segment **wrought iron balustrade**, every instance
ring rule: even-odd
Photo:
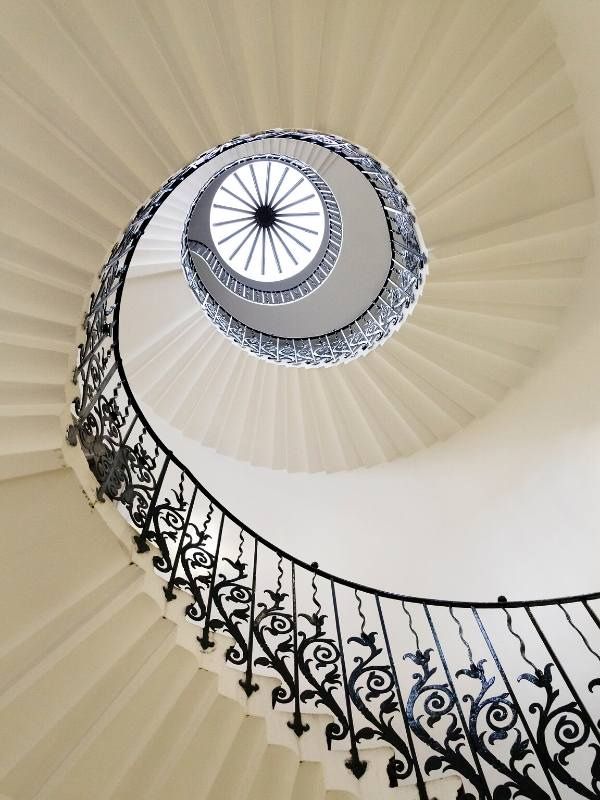
[[[228,636],[227,663],[240,671],[239,683],[248,696],[257,691],[259,674],[279,679],[271,698],[273,707],[289,714],[287,723],[298,736],[311,735],[311,711],[327,711],[326,747],[347,750],[347,766],[359,779],[367,768],[371,746],[389,747],[387,778],[391,787],[417,784],[421,800],[427,800],[426,780],[455,772],[464,782],[459,797],[479,800],[600,798],[600,594],[537,602],[453,603],[392,594],[344,580],[281,551],[230,513],[155,435],[129,389],[119,352],[119,303],[128,265],[140,235],[164,197],[193,169],[193,165],[172,178],[137,214],[101,272],[98,290],[90,301],[73,381],[79,387],[67,440],[80,445],[97,482],[98,501],[113,500],[132,526],[138,551],[152,550],[155,571],[162,577],[167,601],[182,591],[189,599],[185,617],[197,627],[198,647],[208,651],[220,633]]]
[[[189,216],[183,238],[182,266],[189,285],[211,322],[233,342],[262,359],[295,366],[325,366],[359,357],[386,340],[404,321],[418,299],[426,272],[427,259],[408,200],[387,169],[370,155],[351,143],[338,137],[307,131],[278,130],[242,136],[224,145],[222,150],[242,144],[253,145],[261,140],[274,138],[294,140],[302,144],[313,144],[344,158],[360,172],[378,197],[388,231],[391,256],[385,281],[370,305],[352,322],[322,335],[307,337],[292,337],[269,335],[253,328],[237,319],[218,302],[208,290],[195,267],[192,252],[203,258],[212,274],[231,291],[247,300],[264,304],[287,303],[307,296],[325,280],[335,266],[342,242],[342,222],[336,200],[324,181],[316,175],[311,179],[323,198],[329,216],[329,239],[321,261],[307,278],[295,286],[270,292],[254,289],[243,281],[239,272],[233,274],[225,269],[217,253],[204,243],[188,238]],[[215,150],[202,156],[196,164],[210,160]],[[250,159],[246,157],[231,163],[241,164]],[[307,175],[315,172],[305,165]],[[274,160],[282,157],[273,155],[268,157]],[[286,162],[295,163],[293,159],[286,158]]]

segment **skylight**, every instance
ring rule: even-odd
[[[289,278],[303,271],[313,260],[322,242],[325,230],[325,215],[322,201],[316,188],[308,178],[290,164],[266,157],[240,166],[226,177],[216,192],[210,209],[210,230],[221,260],[233,272],[259,282],[272,283]]]

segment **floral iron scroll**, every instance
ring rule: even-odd
[[[561,800],[567,797],[600,798],[600,594],[529,603],[470,604],[411,598],[371,589],[331,575],[280,550],[236,519],[162,443],[148,424],[129,388],[119,353],[119,301],[131,257],[145,227],[164,198],[204,160],[228,147],[224,145],[178,173],[138,212],[101,272],[98,290],[91,297],[73,379],[78,391],[67,436],[71,445],[80,445],[98,485],[97,500],[114,502],[131,525],[138,550],[152,550],[155,572],[162,578],[167,601],[180,592],[188,598],[186,620],[197,627],[199,648],[209,649],[219,634],[228,638],[225,656],[230,668],[240,670],[240,685],[248,695],[260,689],[260,675],[272,675],[280,681],[270,697],[274,708],[290,712],[288,724],[298,736],[311,735],[311,712],[328,713],[324,746],[347,750],[346,766],[359,779],[368,768],[373,745],[388,749],[387,776],[390,787],[416,784],[421,800],[427,799],[426,780],[454,773],[463,780],[459,797],[480,800]]]

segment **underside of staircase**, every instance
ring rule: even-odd
[[[118,516],[110,507],[100,516],[71,468],[15,479],[0,484],[0,507],[8,511],[6,552],[2,564],[2,591],[15,613],[2,615],[0,663],[0,796],[15,800],[130,800],[181,796],[200,800],[339,800],[392,797],[407,800],[419,797],[416,788],[388,789],[384,765],[390,754],[383,748],[369,751],[367,758],[373,767],[358,782],[344,766],[345,752],[322,752],[322,730],[327,721],[326,715],[310,715],[311,730],[299,739],[281,722],[291,715],[271,711],[269,699],[273,681],[259,676],[261,690],[248,699],[236,681],[240,674],[222,664],[223,642],[208,656],[201,655],[193,634],[177,622],[182,612],[181,604],[167,605],[154,575],[148,573],[139,555],[131,553],[105,522],[106,513],[118,526]],[[427,783],[430,799],[454,800],[461,781],[452,777]]]
[[[429,252],[430,273],[422,300],[407,324],[380,349],[338,370],[280,370],[237,349],[208,323],[184,283],[178,259],[186,203],[156,220],[132,264],[131,277],[145,306],[182,287],[181,317],[158,307],[152,339],[133,343],[131,369],[140,399],[198,446],[255,466],[301,473],[335,472],[380,465],[437,446],[487,414],[532,373],[553,341],[579,287],[597,220],[597,205],[576,92],[543,4],[525,0],[345,0],[101,1],[0,1],[2,251],[0,255],[0,740],[0,800],[354,800],[411,800],[420,796],[415,785],[390,789],[385,773],[391,749],[373,744],[360,752],[370,766],[359,781],[346,766],[347,751],[324,748],[325,713],[309,714],[310,731],[299,737],[286,725],[292,715],[271,708],[272,677],[254,676],[260,689],[248,698],[239,685],[239,672],[224,665],[225,636],[210,653],[199,650],[194,627],[182,624],[186,598],[167,603],[149,555],[136,552],[127,523],[110,502],[97,502],[95,481],[80,450],[64,443],[76,390],[72,378],[84,315],[101,267],[133,214],[166,179],[205,150],[242,132],[289,126],[337,133],[370,149],[398,175],[415,206]],[[452,774],[426,783],[429,800],[461,798],[461,779]],[[266,433],[260,420],[277,408],[283,411]]]

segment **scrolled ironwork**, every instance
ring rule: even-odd
[[[263,654],[255,658],[254,665],[273,670],[283,682],[272,690],[272,705],[274,709],[279,704],[284,705],[293,702],[297,689],[293,673],[294,645],[294,620],[292,610],[286,607],[286,601],[290,601],[290,593],[283,590],[283,562],[280,557],[277,568],[278,574],[275,589],[264,589],[264,594],[268,597],[268,601],[262,600],[257,603],[259,611],[254,620],[254,634]]]
[[[235,665],[240,666],[245,664],[248,660],[248,638],[241,629],[242,624],[250,625],[250,608],[253,598],[252,590],[245,582],[248,577],[248,565],[243,557],[244,534],[242,529],[240,533],[240,543],[237,558],[222,558],[216,581],[212,588],[212,599],[218,615],[210,618],[210,628],[214,631],[223,631],[230,635],[233,641],[226,651],[226,660]]]
[[[389,760],[387,770],[390,786],[394,787],[411,776],[413,772],[413,759],[408,746],[399,731],[400,708],[391,665],[382,662],[381,657],[383,650],[376,645],[377,631],[362,631],[360,635],[348,638],[348,644],[354,643],[363,648],[363,652],[354,657],[355,665],[350,674],[348,680],[350,697],[354,705],[361,713],[367,724],[357,729],[356,738],[358,743],[376,738],[394,749],[394,753]]]
[[[438,772],[456,771],[476,790],[478,799],[485,796],[478,773],[471,761],[464,756],[462,751],[467,743],[466,732],[461,726],[457,710],[459,702],[453,689],[447,682],[432,680],[438,672],[438,667],[431,664],[433,648],[428,648],[424,651],[419,649],[405,654],[404,658],[410,660],[416,667],[413,677],[414,682],[408,695],[406,709],[409,725],[413,734],[434,753],[425,758],[423,766],[424,773],[429,776]]]
[[[335,637],[327,631],[326,624],[328,618],[318,598],[314,575],[312,584],[313,592],[312,599],[313,608],[311,613],[299,613],[298,618],[305,621],[305,626],[298,629],[298,646],[297,657],[299,670],[308,686],[300,692],[300,700],[304,703],[312,702],[315,706],[327,709],[334,718],[327,725],[325,731],[327,745],[330,750],[334,742],[343,741],[347,738],[349,731],[348,717],[339,703],[339,692],[342,687],[341,652]]]
[[[517,797],[529,798],[533,800],[549,800],[550,794],[529,775],[535,766],[533,749],[529,739],[524,737],[518,724],[520,715],[508,691],[496,693],[491,691],[496,683],[496,677],[486,675],[485,666],[486,660],[482,659],[476,663],[457,671],[456,676],[463,675],[479,683],[479,691],[475,694],[468,693],[463,698],[469,705],[469,734],[479,756],[499,773],[507,779],[494,787],[494,800],[510,800]],[[503,758],[503,754],[499,752],[497,745],[502,742],[509,743],[508,758]]]
[[[526,680],[543,692],[543,700],[530,704],[530,711],[538,717],[536,732],[537,743],[543,759],[557,779],[579,796],[592,799],[600,797],[600,744],[594,735],[587,715],[575,700],[561,700],[561,691],[553,683],[553,663],[547,663],[543,669],[536,669],[535,673],[524,673],[519,676],[519,680]],[[589,747],[593,752],[593,759],[590,769],[589,786],[571,772],[571,756],[584,746]]]
[[[119,353],[119,304],[129,262],[148,221],[164,199],[200,163],[240,141],[236,140],[207,154],[174,177],[138,212],[104,267],[84,321],[84,336],[73,375],[78,390],[66,439],[80,446],[97,483],[97,501],[119,504],[130,524],[139,550],[152,550],[154,569],[163,580],[167,601],[181,591],[188,598],[187,619],[198,626],[200,647],[210,649],[216,632],[227,637],[226,660],[242,673],[241,687],[248,695],[258,689],[262,672],[280,679],[271,696],[273,707],[294,713],[289,725],[298,734],[317,735],[308,724],[314,709],[330,715],[325,728],[325,747],[350,751],[345,763],[358,779],[368,767],[368,749],[379,744],[392,749],[386,776],[391,787],[416,781],[420,800],[428,800],[426,779],[454,773],[463,781],[458,798],[497,800],[561,800],[565,796],[600,799],[600,725],[598,656],[600,652],[600,593],[536,602],[463,603],[403,596],[358,585],[283,552],[235,517],[162,443],[145,418],[129,386]],[[375,317],[371,326],[346,332],[345,338],[320,337],[311,343],[312,351],[332,360],[382,334]],[[276,348],[278,358],[295,362],[302,350],[256,335],[256,348]],[[415,247],[409,229],[400,224],[393,231],[409,263]],[[389,287],[381,297],[392,308],[403,300],[402,273],[390,273],[399,288]],[[537,612],[542,606],[556,611],[554,624],[548,627]],[[353,592],[359,605],[339,607],[343,593]],[[378,619],[368,619],[364,600],[373,598]],[[242,341],[253,333],[234,325],[230,333]],[[378,177],[377,191],[389,198],[390,187]],[[310,587],[309,599],[296,587],[299,580]],[[369,156],[345,152],[370,167]],[[277,563],[276,575],[264,565]],[[408,213],[400,199],[398,213]],[[445,615],[443,622],[430,609]]]

